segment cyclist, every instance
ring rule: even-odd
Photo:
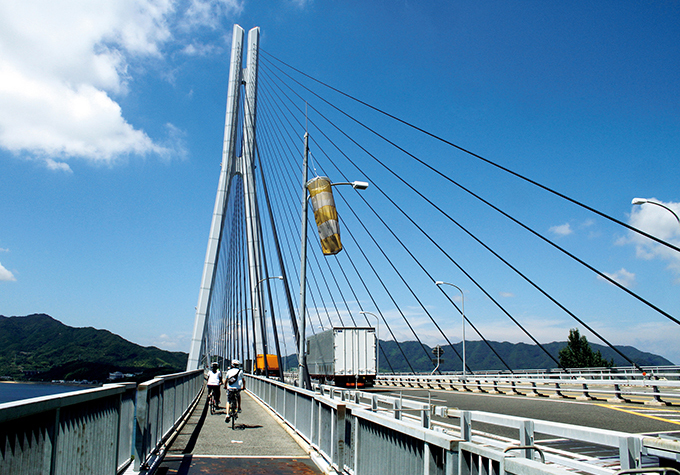
[[[225,376],[225,389],[229,392],[234,391],[235,401],[236,399],[237,412],[241,413],[241,396],[240,391],[245,389],[245,382],[243,378],[243,374],[240,368],[240,361],[235,358],[232,362],[231,367],[227,372]],[[225,422],[230,422],[229,410],[230,412],[229,397],[228,397],[226,406],[227,414]]]
[[[213,398],[215,402],[215,406],[219,409],[220,397],[220,387],[222,383],[222,374],[220,370],[217,362],[213,362],[211,370],[208,372],[207,383],[208,392],[213,394]]]

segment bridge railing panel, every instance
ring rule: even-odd
[[[183,418],[187,415],[193,404],[200,395],[203,387],[204,377],[203,369],[159,377],[139,385],[137,395],[135,454],[135,470],[146,469],[161,459],[159,449],[164,441],[171,435]]]
[[[135,383],[108,385],[97,388],[0,404],[0,471],[4,474],[27,474],[38,473],[61,474],[90,473],[116,473],[126,467],[131,461],[132,421],[134,406]]]
[[[247,386],[254,394],[282,417],[301,436],[326,459],[327,463],[342,473],[367,474],[453,474],[457,458],[453,455],[457,447],[458,438],[424,427],[418,418],[414,421],[402,421],[349,401],[345,393],[339,393],[340,399],[329,398],[318,393],[297,388],[263,378],[248,376]],[[269,398],[272,390],[285,397]]]
[[[676,379],[653,378],[639,379],[614,379],[612,375],[600,378],[591,375],[587,377],[579,375],[545,373],[544,375],[535,374],[529,375],[437,375],[380,375],[376,381],[378,385],[461,391],[483,392],[495,394],[501,393],[534,397],[572,398],[582,400],[605,399],[611,402],[625,402],[633,398],[643,399],[647,405],[666,405],[670,401],[677,401],[680,397],[680,382]]]
[[[269,405],[339,472],[356,475],[393,473],[424,474],[434,473],[468,475],[565,475],[574,471],[594,475],[612,475],[616,469],[630,470],[655,462],[654,456],[670,460],[680,460],[680,443],[675,440],[644,437],[626,433],[475,411],[465,411],[379,394],[320,386],[315,393],[262,378],[250,377],[255,384],[251,385],[256,396],[265,395],[274,390],[286,396],[274,398],[276,406]],[[577,452],[571,453],[535,442],[535,433],[553,439],[561,439],[604,448],[604,466],[596,458],[584,458]],[[516,440],[500,438],[473,430],[473,423],[488,424],[517,430]],[[298,413],[305,404],[312,397],[311,431],[307,431],[307,419],[301,419]],[[432,414],[445,418],[458,419],[459,425],[431,419]],[[304,420],[303,429],[299,430],[295,422]],[[542,460],[535,460],[538,454]]]

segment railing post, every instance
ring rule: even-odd
[[[607,399],[608,402],[612,402],[619,403],[628,402],[622,396],[622,392],[619,384],[615,383],[617,384],[614,384],[614,395],[610,398]]]
[[[343,404],[338,404],[336,411],[337,411],[336,422],[336,438],[337,460],[338,461],[337,465],[339,473],[343,472],[344,461],[345,441],[346,423],[345,425],[346,411],[346,406]]]
[[[393,401],[394,417],[396,419],[401,419],[402,417],[402,402],[400,399],[396,399]]]
[[[460,426],[461,438],[469,443],[471,440],[471,433],[472,435],[471,426],[471,413],[468,411],[461,411],[460,416]]]
[[[51,455],[50,464],[50,474],[56,473],[57,466],[56,462],[57,458],[58,446],[59,433],[60,419],[60,409],[58,406],[55,411],[54,424],[54,431],[52,441]]]
[[[445,475],[453,475],[457,473],[458,469],[458,461],[459,453],[449,450],[445,450]]]
[[[586,382],[582,383],[583,390],[582,395],[577,397],[577,400],[584,400],[586,401],[594,399],[594,398],[590,396],[588,386]]]
[[[553,394],[548,397],[553,398],[562,398],[566,397],[562,394],[561,389],[561,387],[559,382],[555,382],[555,390],[554,394]]]
[[[531,389],[532,390],[525,395],[528,397],[539,397],[540,395],[537,390],[536,382],[534,381],[530,381]]]
[[[354,474],[359,474],[359,460],[360,456],[361,436],[361,425],[358,417],[353,417],[354,425]]]
[[[495,379],[493,379],[492,382],[492,387],[490,391],[489,390],[489,394],[500,394],[500,392],[498,389],[498,381]]]
[[[431,421],[430,412],[430,407],[428,404],[427,409],[423,407],[421,414],[421,427],[428,428],[429,430]]]
[[[620,466],[622,470],[636,469],[641,467],[641,442],[639,438],[635,437],[622,437],[619,441],[619,448]]]
[[[664,406],[668,405],[668,403],[660,399],[660,393],[658,387],[658,385],[652,385],[652,399],[643,403],[646,405],[660,406]]]
[[[520,445],[525,446],[534,446],[534,421],[530,420],[524,420],[520,429]],[[524,454],[525,458],[533,460],[533,449],[525,449]]]
[[[135,445],[134,470],[139,472],[141,468],[141,464],[145,461],[147,453],[148,435],[148,402],[147,398],[148,392],[148,388],[144,385],[140,385],[137,390],[137,399],[135,431]]]

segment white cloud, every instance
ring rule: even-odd
[[[64,162],[57,162],[50,158],[47,158],[45,162],[48,169],[53,170],[58,170],[70,173],[72,173],[72,170],[68,164]]]
[[[554,226],[550,228],[549,227],[549,231],[559,236],[565,236],[571,234],[573,232],[569,223],[565,223],[565,224]]]
[[[635,283],[635,274],[630,272],[623,268],[613,273],[602,272],[603,274],[625,287],[628,288],[632,287]],[[607,280],[598,275],[598,279],[603,280]]]
[[[189,347],[190,339],[190,335],[182,332],[176,332],[174,335],[162,334],[155,338],[150,344],[153,346],[171,351],[183,351]]]
[[[507,298],[513,298],[516,296],[512,293],[508,292],[500,292],[499,295],[500,297]]]
[[[16,279],[12,273],[4,267],[3,267],[1,263],[0,264],[0,282],[5,281],[16,281]]]
[[[680,224],[672,212],[660,206],[652,204],[644,204],[640,206],[634,206],[630,215],[629,224],[649,234],[669,243],[680,246]],[[631,231],[627,238],[620,240],[619,243],[631,243],[635,245],[637,257],[644,259],[660,259],[668,262],[668,268],[680,276],[680,253],[638,234]],[[680,203],[662,201],[651,199],[673,210],[676,214],[680,215]]]
[[[49,169],[69,172],[71,167],[65,161],[75,156],[91,162],[111,164],[121,157],[153,154],[165,157],[176,154],[177,150],[155,140],[126,120],[116,97],[127,93],[134,83],[128,66],[143,60],[162,60],[163,48],[177,39],[176,31],[188,32],[202,26],[217,27],[224,16],[240,11],[241,3],[234,0],[52,0],[24,2],[0,2],[0,143],[0,147],[24,157],[36,157],[44,161]],[[193,54],[210,52],[209,47],[194,45]]]
[[[191,0],[182,17],[182,26],[186,29],[192,29],[198,26],[214,28],[218,28],[221,17],[223,17],[239,13],[243,9],[242,1],[234,0]]]

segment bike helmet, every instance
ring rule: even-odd
[[[239,367],[241,363],[240,362],[238,359],[234,359],[233,361],[232,359],[232,366],[235,367]]]

